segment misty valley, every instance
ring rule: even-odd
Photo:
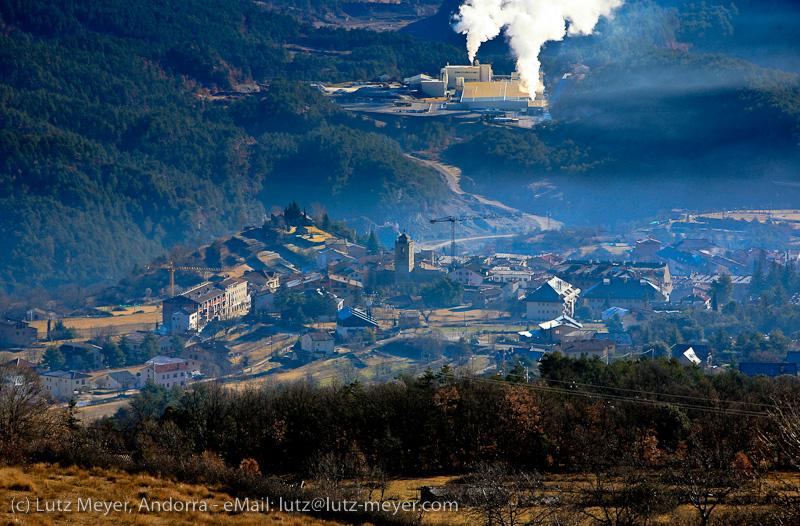
[[[800,3],[788,0],[366,0],[96,1],[0,0],[0,456],[0,486],[8,524],[81,524],[134,523],[483,526],[787,525],[800,523],[800,49]]]

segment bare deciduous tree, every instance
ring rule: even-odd
[[[678,467],[672,471],[670,479],[680,491],[681,497],[693,507],[697,513],[699,522],[703,526],[709,526],[712,516],[719,507],[726,505],[734,494],[748,485],[751,477],[748,471],[749,462],[743,454],[739,453],[731,459],[731,465],[719,466],[715,461],[715,455],[699,444],[694,444],[691,454],[683,459]]]
[[[607,526],[647,526],[653,518],[670,510],[674,503],[661,484],[638,466],[618,466],[597,470],[589,485],[583,490],[582,512],[596,524]]]
[[[450,486],[445,493],[449,499],[459,501],[467,506],[466,513],[472,523],[493,526],[545,525],[558,509],[559,499],[546,493],[542,478],[536,473],[513,471],[508,465],[500,463],[481,463],[466,480],[466,484]]]
[[[52,437],[59,428],[59,414],[51,409],[46,390],[36,374],[24,367],[6,366],[0,368],[0,457],[17,458],[42,441]]]
[[[779,464],[788,465],[795,469],[800,469],[800,407],[789,395],[780,400],[775,400],[774,407],[769,416],[775,430],[771,433],[762,433],[762,440],[776,456],[770,461],[775,461]],[[777,471],[773,471],[768,479],[763,480],[776,497],[776,504],[788,524],[800,523],[800,501],[796,498],[800,490],[800,485],[795,477],[782,477]]]

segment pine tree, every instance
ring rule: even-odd
[[[125,362],[125,355],[117,344],[107,340],[102,347],[102,351],[106,365],[112,368],[121,367]]]
[[[42,364],[52,371],[63,369],[66,365],[65,358],[57,346],[51,346],[46,349],[42,359]]]
[[[760,258],[754,265],[753,273],[751,278],[750,287],[749,291],[751,295],[759,295],[766,287],[766,279],[765,279],[762,261]]]
[[[373,255],[381,254],[383,251],[383,247],[377,234],[373,230],[369,235],[366,242],[366,247],[369,253]]]
[[[157,339],[152,331],[148,331],[145,336],[140,347],[140,355],[143,362],[148,360],[154,357],[158,354],[159,350]]]

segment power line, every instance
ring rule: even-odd
[[[629,403],[656,406],[667,403],[663,401],[644,398],[633,398],[617,395],[575,390],[569,390],[561,388],[534,384],[510,384],[502,380],[498,380],[474,378],[470,381],[475,381],[481,383],[490,383],[496,385],[516,385],[529,389],[543,392],[592,398]],[[689,410],[702,411],[717,414],[724,414],[740,416],[761,417],[769,417],[767,413],[736,409],[712,407],[678,402],[670,402],[670,404],[678,408]],[[778,406],[765,406],[776,408]]]
[[[753,402],[749,402],[717,399],[692,395],[682,395],[678,394],[662,393],[647,391],[606,386],[560,380],[547,379],[546,382],[552,382],[585,387],[589,388],[604,389],[653,396],[661,396],[719,403],[725,403],[767,408],[774,408],[774,405]]]
[[[471,377],[468,381],[493,385],[515,386],[546,393],[577,396],[588,398],[594,398],[611,401],[652,406],[657,406],[667,403],[677,408],[694,411],[701,411],[715,414],[737,416],[745,416],[759,418],[769,417],[769,413],[730,408],[712,407],[682,402],[669,402],[637,397],[633,398],[626,396],[580,390],[575,390],[536,384],[512,383],[498,379]],[[697,397],[686,395],[672,395],[668,394],[592,385],[593,384],[574,383],[561,381],[559,382],[589,387],[612,389],[628,392],[654,396],[671,396],[700,401],[747,404],[762,407],[766,409],[779,409],[778,405],[718,400],[705,397]],[[315,378],[316,381],[328,380],[341,377],[334,374],[329,376]]]

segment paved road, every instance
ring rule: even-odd
[[[461,171],[456,167],[449,165],[445,165],[441,163],[420,158],[412,154],[404,154],[409,158],[417,162],[425,165],[438,171],[444,178],[448,187],[453,193],[461,195],[466,194],[460,187],[459,182]]]
[[[511,238],[519,234],[495,234],[493,235],[488,235],[465,237],[455,239],[456,243],[460,243],[466,241],[484,240],[488,239],[505,238]],[[450,239],[445,241],[428,243],[424,242],[416,243],[423,249],[438,249],[451,245]]]
[[[521,212],[520,210],[504,204],[498,201],[489,199],[483,196],[466,192],[461,188],[459,182],[461,175],[461,170],[457,167],[439,162],[421,158],[412,154],[404,154],[414,161],[434,169],[442,175],[448,187],[451,191],[467,200],[473,200],[484,205],[493,207],[509,213],[517,213],[522,214],[528,219],[536,222],[541,230],[545,230],[549,227],[553,229],[560,229],[563,225],[561,222],[543,217]],[[494,236],[463,238],[463,240],[480,239],[488,239],[502,237],[512,237],[509,235],[494,235]]]

